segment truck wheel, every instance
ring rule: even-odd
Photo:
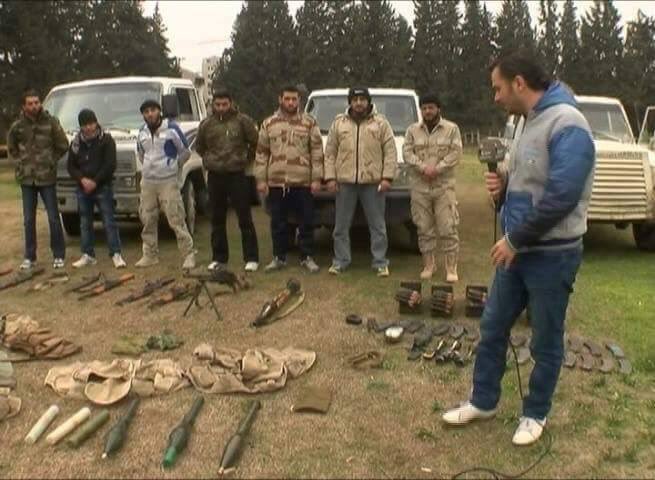
[[[78,236],[80,233],[80,218],[78,214],[72,213],[62,213],[61,216],[63,227],[68,236]]]
[[[196,204],[195,189],[192,180],[188,177],[185,181],[181,194],[182,196],[184,206],[186,223],[190,234],[194,237],[196,222]]]
[[[655,251],[655,223],[636,223],[632,225],[633,229],[633,235],[637,248],[644,251]]]

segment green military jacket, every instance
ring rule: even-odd
[[[251,167],[254,160],[258,137],[258,133],[254,122],[246,115],[235,110],[231,110],[224,115],[220,116],[214,113],[200,124],[195,147],[198,154],[202,157],[203,165],[207,170],[220,173],[244,171]]]
[[[60,158],[68,149],[68,139],[57,118],[51,115],[45,110],[41,110],[36,119],[33,120],[23,114],[10,128],[7,141],[9,160],[14,165],[16,180],[23,185],[46,186],[56,184],[57,163]]]

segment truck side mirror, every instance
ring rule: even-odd
[[[162,116],[165,118],[174,118],[178,116],[178,107],[177,96],[174,94],[167,94],[162,96]]]

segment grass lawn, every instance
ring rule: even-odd
[[[316,366],[278,392],[259,396],[263,404],[235,477],[284,478],[422,478],[445,477],[478,465],[510,473],[519,472],[540,455],[544,443],[528,448],[512,448],[511,437],[521,411],[515,370],[509,368],[503,382],[503,396],[497,418],[462,429],[444,428],[438,418],[443,410],[468,396],[473,368],[406,360],[411,334],[398,345],[386,346],[381,336],[344,323],[345,314],[375,315],[380,321],[399,317],[393,295],[400,281],[418,278],[421,258],[407,248],[407,234],[403,229],[390,231],[391,278],[377,279],[370,269],[367,234],[353,238],[353,267],[337,278],[326,274],[332,252],[329,232],[319,230],[317,261],[324,269],[313,277],[300,270],[293,251],[289,257],[291,268],[276,274],[252,274],[254,290],[217,298],[225,320],[217,323],[209,309],[193,310],[190,317],[182,318],[183,302],[151,312],[140,303],[121,308],[112,304],[129,290],[125,287],[83,304],[61,294],[62,286],[28,296],[25,286],[0,292],[0,311],[25,313],[84,346],[83,353],[57,363],[48,361],[14,364],[23,408],[19,416],[0,423],[0,478],[215,478],[222,449],[238,422],[249,397],[242,395],[208,395],[187,450],[173,471],[162,471],[160,464],[168,433],[189,407],[195,394],[192,389],[144,400],[131,427],[129,442],[117,458],[103,461],[99,458],[107,427],[77,451],[48,447],[42,440],[32,447],[21,443],[29,428],[51,403],[59,403],[65,418],[85,403],[61,398],[42,384],[48,369],[56,364],[114,358],[109,347],[122,333],[152,334],[168,327],[185,340],[184,347],[162,356],[176,358],[188,357],[199,342],[233,348],[293,346],[317,351]],[[527,477],[655,477],[655,331],[653,297],[654,257],[635,249],[629,229],[621,232],[609,226],[592,226],[585,240],[585,255],[569,308],[568,332],[600,341],[613,340],[620,344],[635,367],[632,376],[563,370],[548,425],[553,441],[552,450]],[[460,282],[456,285],[455,321],[475,327],[475,320],[464,318],[463,299],[465,285],[491,281],[490,253],[492,215],[482,184],[483,167],[468,153],[458,168],[458,196],[461,218]],[[0,263],[18,264],[22,256],[22,220],[18,190],[8,169],[0,171],[0,228],[3,234]],[[292,276],[300,279],[306,291],[306,301],[295,313],[268,327],[254,331],[248,326],[263,303]],[[141,248],[138,226],[125,225],[121,232],[125,258],[136,276],[135,288],[148,278],[179,273],[181,262],[173,235],[165,232],[160,236],[163,263],[146,272],[132,268]],[[314,384],[332,389],[333,401],[327,416],[291,414],[290,407],[303,388]],[[345,361],[350,355],[371,349],[381,349],[386,356],[382,369],[361,372],[350,369]],[[255,214],[262,264],[271,258],[270,233],[267,216],[258,208]],[[230,268],[241,270],[241,249],[236,217],[229,215]],[[203,219],[195,236],[200,260],[209,263],[209,225]],[[44,211],[39,211],[40,261],[48,267],[50,260]],[[113,276],[99,225],[98,268]],[[68,238],[68,261],[78,257],[79,239]],[[112,423],[125,409],[125,402],[111,407]],[[532,366],[520,367],[524,386]],[[515,329],[526,332],[527,326],[520,321]],[[71,272],[74,282],[83,273]],[[444,275],[441,267],[436,282]]]

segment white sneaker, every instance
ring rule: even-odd
[[[81,268],[86,266],[93,265],[97,264],[97,259],[85,253],[76,261],[71,264],[75,268]]]
[[[19,269],[22,270],[29,270],[33,268],[36,264],[36,262],[26,258],[26,259],[22,260],[24,261],[20,264]]]
[[[206,268],[210,271],[221,270],[225,270],[228,266],[224,263],[222,263],[217,261],[212,261]]]
[[[142,258],[135,263],[135,267],[142,268],[151,266],[155,265],[159,263],[159,259],[155,257],[149,257],[144,255]]]
[[[477,419],[488,419],[493,417],[496,413],[496,409],[490,410],[482,410],[472,405],[469,400],[458,407],[449,410],[442,415],[442,420],[446,423],[452,425],[465,425]]]
[[[280,270],[286,267],[287,265],[286,260],[283,260],[277,257],[274,257],[273,259],[264,269],[265,272],[268,272]]]
[[[122,268],[126,268],[127,265],[125,261],[122,257],[120,253],[116,253],[112,256],[112,260],[115,268],[118,269]]]
[[[247,272],[255,272],[257,271],[259,267],[259,263],[258,262],[250,261],[245,264],[244,270]]]
[[[184,270],[190,270],[196,267],[195,253],[191,253],[186,256],[186,257],[183,263],[182,268]]]
[[[300,262],[301,265],[311,273],[317,273],[320,269],[320,268],[313,259],[313,258],[309,256]]]
[[[534,443],[541,437],[547,419],[539,420],[525,416],[521,417],[517,428],[512,439],[512,444],[519,446],[526,446]]]
[[[54,258],[53,263],[53,269],[63,269],[65,265],[64,259],[60,258]]]

